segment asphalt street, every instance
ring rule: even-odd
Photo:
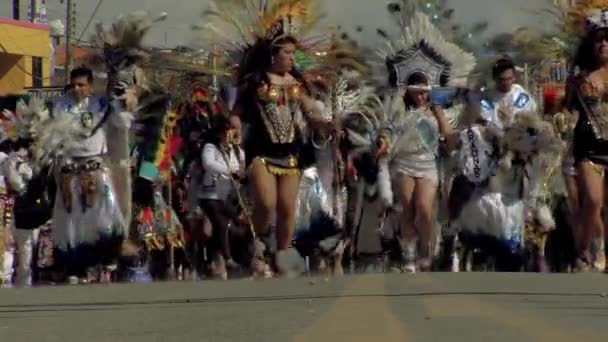
[[[54,287],[27,289],[0,289],[0,342],[41,341],[45,342],[98,341],[248,341],[364,341],[368,342],[389,341],[570,341],[606,341],[608,337],[608,274],[510,274],[488,273],[421,273],[413,275],[382,274],[349,276],[338,278],[303,278],[292,280],[256,280],[184,282],[98,286]]]

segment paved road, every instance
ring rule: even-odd
[[[261,341],[363,341],[368,342],[391,341],[560,341],[577,342],[606,341],[608,337],[608,274],[559,275],[467,273],[449,274],[436,273],[409,275],[364,275],[340,278],[307,278],[292,280],[239,281],[221,282],[133,284],[91,287],[64,287],[0,290],[0,342],[140,341]]]

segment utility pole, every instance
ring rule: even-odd
[[[66,32],[65,46],[66,58],[64,67],[66,84],[69,81],[69,76],[71,71],[72,63],[72,49],[71,47],[72,43],[74,14],[74,5],[73,0],[67,0],[66,19],[66,27],[65,34]]]
[[[13,0],[13,19],[18,20],[20,20],[20,0]]]
[[[30,18],[30,22],[34,23],[38,22],[37,11],[38,13],[38,0],[30,0],[30,13],[31,17]]]

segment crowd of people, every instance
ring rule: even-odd
[[[516,82],[516,67],[509,57],[499,57],[490,69],[495,87],[481,91],[469,87],[468,79],[475,66],[475,57],[444,38],[425,13],[406,13],[397,1],[389,7],[402,34],[381,34],[385,47],[367,61],[334,34],[322,43],[307,38],[319,16],[303,2],[276,1],[256,12],[236,2],[212,2],[202,34],[206,46],[225,49],[229,65],[238,65],[223,92],[216,83],[193,91],[189,99],[172,99],[166,90],[146,83],[139,64],[143,49],[138,42],[125,44],[118,32],[99,30],[104,38],[103,53],[108,79],[106,94],[98,95],[93,88],[93,71],[86,66],[73,69],[65,96],[49,106],[34,97],[4,112],[0,161],[0,262],[0,279],[4,285],[28,286],[33,284],[163,280],[167,279],[294,276],[317,272],[357,272],[372,265],[398,272],[482,270],[509,271],[605,271],[606,264],[603,204],[608,131],[604,84],[608,81],[608,8],[583,12],[585,27],[563,98],[552,108],[540,108],[537,97]],[[142,37],[155,20],[126,16],[123,22]],[[245,33],[240,25],[252,25]]]

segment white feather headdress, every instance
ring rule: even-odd
[[[22,99],[19,100],[16,105],[16,109],[14,113],[6,109],[2,112],[3,116],[2,124],[0,128],[0,140],[4,140],[8,139],[15,140],[19,138],[29,138],[41,131],[43,127],[40,126],[39,123],[48,119],[49,117],[49,113],[44,99],[34,95],[29,97],[29,101],[27,103]]]
[[[446,40],[438,29],[424,13],[416,11],[411,16],[402,12],[407,6],[407,0],[396,1],[388,5],[388,9],[400,31],[397,35],[393,36],[382,30],[377,31],[384,41],[382,45],[377,51],[376,58],[370,63],[374,71],[374,76],[380,84],[386,84],[388,79],[390,87],[404,85],[411,74],[415,72],[420,72],[427,76],[433,86],[466,86],[467,79],[476,65],[476,60],[473,54],[466,52],[456,45]],[[389,77],[386,77],[388,68]]]

